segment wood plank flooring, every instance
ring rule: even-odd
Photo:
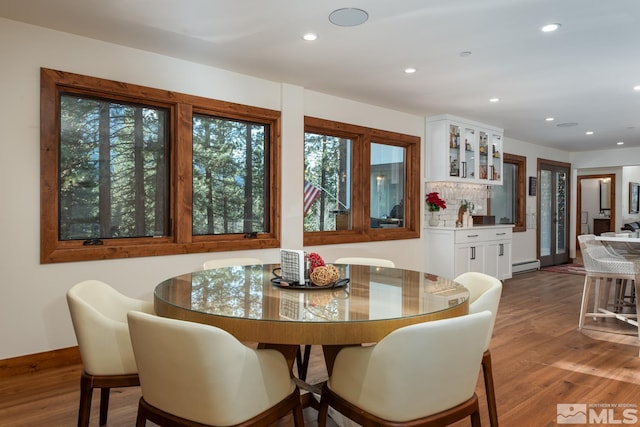
[[[589,330],[578,331],[577,327],[583,276],[540,271],[516,276],[505,283],[491,347],[500,423],[504,427],[544,427],[557,425],[557,404],[617,404],[640,405],[640,370],[639,345],[635,328],[612,319],[589,322],[588,327],[606,328],[612,332],[601,332]],[[39,426],[76,426],[80,366],[76,365],[0,379],[0,426],[8,427]],[[111,398],[108,427],[134,426],[139,389],[114,389]],[[319,348],[314,347],[309,375],[310,380],[322,380],[327,375]],[[484,395],[484,386],[480,374],[477,390],[480,397],[482,425],[489,426]],[[98,392],[94,396],[91,426],[97,426]],[[307,408],[305,416],[308,426],[315,426],[315,411]],[[284,419],[278,425],[282,427],[292,427],[291,419]],[[469,426],[469,421],[455,423],[456,427]]]

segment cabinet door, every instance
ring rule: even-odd
[[[505,240],[503,241],[494,241],[487,243],[485,257],[485,273],[501,280],[507,279],[512,277],[511,248],[511,240]]]
[[[484,272],[485,246],[476,244],[457,244],[455,251],[455,271],[454,278],[463,273],[471,271],[478,272]]]
[[[453,122],[449,123],[449,176],[469,180],[477,179],[476,168],[477,170],[477,160],[476,155],[478,142],[476,132],[474,128]]]
[[[489,137],[489,160],[490,164],[489,169],[489,180],[495,185],[502,184],[503,180],[502,173],[503,175],[503,146],[502,141],[503,137],[501,133],[492,131],[488,133]]]
[[[490,159],[489,154],[489,135],[487,131],[481,130],[479,132],[479,141],[478,156],[479,160],[478,179],[483,180],[488,180],[490,175],[490,171],[491,165],[489,159]]]
[[[468,126],[460,126],[463,131],[464,154],[464,158],[461,177],[467,180],[477,180],[477,155],[476,155],[478,147],[477,133],[475,129]]]
[[[478,178],[481,180],[491,182],[491,184],[502,184],[502,133],[493,130],[479,129],[479,146],[478,151],[479,165]]]
[[[498,249],[498,275],[494,276],[501,280],[508,279],[512,277],[512,261],[511,257],[512,249],[512,243],[509,239],[509,241],[500,242]]]

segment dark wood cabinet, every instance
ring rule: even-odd
[[[608,218],[594,218],[593,233],[594,234],[598,236],[602,233],[612,231],[610,228],[610,219]]]

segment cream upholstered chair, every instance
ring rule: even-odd
[[[350,264],[363,265],[383,267],[395,268],[395,264],[390,260],[378,258],[356,257],[345,257],[336,259],[335,264]]]
[[[86,427],[89,423],[93,388],[101,388],[99,424],[106,425],[110,388],[133,386],[139,385],[136,365],[130,340],[126,314],[131,310],[153,313],[153,303],[127,297],[103,282],[95,280],[87,280],[77,284],[67,291],[67,301],[83,364],[83,370],[81,376],[79,413],[78,418],[78,427]]]
[[[130,312],[128,316],[131,338],[139,372],[142,394],[138,408],[137,427],[144,427],[147,419],[161,426],[223,426],[248,425],[267,426],[293,411],[295,427],[303,427],[303,416],[299,390],[292,380],[287,363],[282,353],[272,349],[255,350],[244,345],[226,331],[212,326],[180,320],[165,318],[138,312]]]
[[[208,260],[203,263],[203,269],[208,269],[226,267],[242,265],[242,266],[247,265],[260,264],[264,263],[260,259],[251,257],[238,257],[236,258],[230,258],[216,259]]]
[[[331,376],[323,387],[318,417],[318,427],[325,427],[329,406],[359,424],[370,426],[444,426],[469,416],[473,426],[480,426],[478,399],[475,390],[483,352],[491,322],[491,313],[483,312],[458,317],[421,323],[397,329],[372,346],[343,348],[336,357]]]
[[[492,368],[492,363],[490,349],[490,342],[496,318],[502,291],[502,282],[496,278],[486,274],[478,272],[466,272],[453,279],[467,288],[470,294],[469,299],[469,310],[470,314],[485,311],[489,311],[492,315],[490,332],[487,336],[482,361],[483,374],[490,424],[493,427],[498,427],[497,407]]]
[[[584,320],[588,317],[598,318],[603,317],[614,318],[638,326],[638,321],[630,318],[637,318],[637,314],[626,313],[622,314],[607,309],[606,303],[612,281],[620,282],[620,286],[626,287],[626,283],[632,283],[635,279],[635,263],[629,259],[638,256],[632,255],[621,256],[605,246],[602,242],[595,239],[595,235],[579,235],[578,240],[586,272],[581,305],[578,329],[584,328]],[[593,288],[594,300],[593,309],[589,312],[589,300]],[[618,304],[619,300],[613,303]]]

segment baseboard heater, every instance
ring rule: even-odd
[[[536,259],[537,260],[532,260],[519,262],[512,264],[512,274],[516,274],[528,272],[535,271],[540,269],[540,261]]]

